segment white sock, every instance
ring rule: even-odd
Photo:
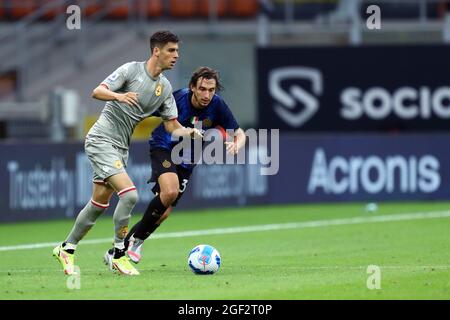
[[[120,250],[124,250],[125,248],[124,242],[123,241],[121,242],[114,243],[114,247]]]
[[[65,250],[76,250],[77,245],[76,244],[66,243],[64,247],[62,248]]]

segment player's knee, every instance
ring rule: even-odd
[[[138,194],[136,190],[129,190],[131,191],[127,191],[121,194],[119,193],[120,201],[121,201],[123,205],[132,207],[133,206],[138,202],[139,198]]]
[[[161,199],[165,199],[163,201],[165,200],[165,202],[170,204],[174,202],[177,199],[179,192],[178,188],[171,187],[163,190],[161,190],[161,194],[160,195]]]
[[[131,192],[130,192],[128,197],[127,200],[129,204],[134,206],[139,200],[139,198],[138,194],[136,190],[135,190]]]

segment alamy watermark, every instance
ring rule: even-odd
[[[380,289],[381,289],[381,270],[379,266],[375,265],[369,265],[366,270],[367,274],[371,274],[370,275],[367,279],[366,285],[369,290]]]
[[[80,30],[81,28],[81,8],[77,5],[71,5],[67,7],[66,12],[69,15],[66,20],[66,25],[67,29],[72,30]]]
[[[81,8],[77,5],[71,5],[66,8],[66,13],[69,15],[66,20],[66,27],[70,30],[81,30]],[[366,10],[366,13],[371,15],[366,19],[366,25],[369,30],[377,30],[381,29],[381,8],[377,5],[369,5]]]
[[[226,130],[226,135],[220,130],[213,128],[203,131],[202,131],[200,122],[194,126],[203,133],[203,139],[191,139],[184,136],[181,140],[172,150],[171,155],[172,163],[179,164],[183,163],[188,164],[261,164],[260,175],[276,175],[279,170],[279,129],[261,129],[257,130],[253,129],[248,129],[245,131],[246,143],[251,150],[257,150],[257,152],[249,152],[247,158],[244,146],[236,155],[234,155],[226,152],[226,147],[224,142],[233,142],[234,130]],[[172,136],[172,141],[178,141],[180,138]]]
[[[371,15],[366,19],[366,25],[369,30],[377,30],[381,29],[381,10],[379,6],[377,5],[371,5],[367,7],[366,12],[366,13]]]
[[[81,270],[79,266],[75,265],[74,266],[74,273],[68,276],[66,282],[66,287],[71,290],[77,290],[81,289]]]

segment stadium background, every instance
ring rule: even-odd
[[[80,29],[69,30],[66,24],[69,15],[63,9],[77,2],[51,1],[1,1],[0,16],[2,20],[0,132],[2,147],[0,174],[2,185],[1,199],[4,206],[0,220],[7,221],[74,216],[90,197],[89,167],[80,142],[101,111],[103,103],[90,98],[90,91],[115,68],[127,61],[146,59],[149,53],[148,36],[152,31],[168,27],[181,37],[181,57],[175,69],[166,73],[175,88],[185,87],[193,69],[203,64],[220,70],[226,90],[222,94],[244,129],[254,128],[281,129],[279,173],[273,176],[260,176],[252,166],[207,166],[198,170],[189,189],[190,193],[179,206],[186,208],[267,203],[342,201],[421,200],[449,199],[448,153],[444,147],[450,114],[446,38],[446,4],[441,1],[380,1],[382,29],[369,29],[366,23],[368,3],[355,1],[148,1],[100,1],[78,2],[82,9]],[[314,167],[314,155],[320,149],[324,151],[326,169],[336,158],[349,168],[351,157],[359,157],[366,163],[365,170],[356,169],[352,189],[343,186],[350,170],[338,167],[330,171],[325,184],[341,184],[343,191],[331,192],[323,185],[308,191]],[[150,197],[144,177],[149,171],[145,141],[152,127],[160,122],[151,118],[138,127],[134,135],[136,144],[131,153],[131,174],[136,177],[141,197],[140,210]],[[288,68],[298,73],[275,82],[269,78],[277,71]],[[317,73],[316,83],[302,73],[305,69]],[[344,110],[353,108],[358,114],[348,117],[342,116]],[[357,90],[349,102],[342,97]],[[294,88],[304,88],[304,93],[296,96]]]
[[[418,0],[399,1],[305,0],[155,0],[104,1],[0,0],[0,204],[0,223],[6,227],[16,222],[66,220],[69,225],[91,195],[91,169],[83,151],[83,138],[105,104],[90,97],[91,90],[118,66],[128,61],[143,61],[149,56],[149,35],[158,29],[169,29],[181,37],[179,61],[174,69],[165,73],[175,89],[186,86],[192,71],[199,66],[210,66],[220,71],[225,90],[221,93],[243,129],[279,129],[279,169],[276,175],[259,175],[264,164],[226,165],[201,165],[195,171],[187,192],[175,214],[224,207],[241,212],[269,205],[276,211],[288,204],[296,205],[329,203],[339,209],[334,217],[349,206],[363,215],[365,203],[379,203],[380,210],[390,202],[399,203],[398,212],[408,212],[415,204],[424,211],[436,201],[450,201],[449,139],[450,99],[449,73],[450,14],[448,1]],[[142,212],[152,195],[146,181],[150,174],[147,141],[150,132],[161,120],[150,118],[136,128],[130,154],[129,172],[139,191],[140,201],[135,211]],[[68,28],[66,8],[74,4],[81,7],[81,29]],[[368,6],[376,4],[381,10],[381,28],[372,28]],[[0,245],[13,244],[0,233]],[[269,151],[246,149],[247,155]],[[448,299],[448,282],[445,295]]]

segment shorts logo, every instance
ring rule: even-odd
[[[207,118],[203,120],[202,123],[204,127],[209,128],[212,126],[212,120],[208,118]]]
[[[117,169],[121,169],[123,166],[122,162],[120,160],[116,160],[114,164],[114,165]]]
[[[162,91],[162,85],[159,83],[156,87],[155,91],[155,95],[158,97],[161,95]]]
[[[168,160],[164,160],[164,162],[162,164],[164,168],[168,168],[172,165],[171,164]]]

